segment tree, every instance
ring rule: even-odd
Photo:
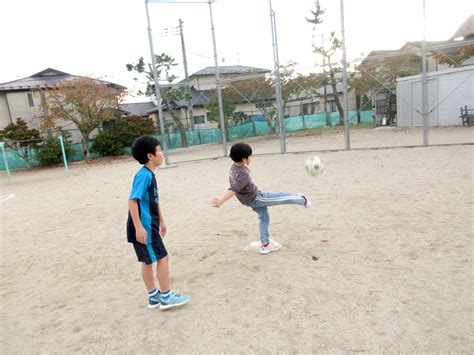
[[[17,118],[15,123],[10,123],[2,130],[0,130],[0,140],[4,141],[6,145],[15,151],[19,157],[25,161],[28,168],[31,167],[31,163],[33,158],[32,153],[32,149],[37,149],[42,141],[40,133],[37,129],[29,129],[27,123],[21,118]]]
[[[116,116],[115,111],[124,94],[124,88],[106,82],[84,77],[77,77],[61,82],[56,88],[49,90],[46,102],[44,104],[44,111],[47,112],[40,117],[43,128],[50,128],[55,127],[60,122],[71,122],[75,124],[81,133],[83,150],[86,159],[90,158],[89,142],[91,133],[96,129],[100,128],[103,123],[108,121]]]
[[[334,31],[330,33],[329,47],[319,46],[319,47],[313,44],[313,49],[314,53],[322,55],[324,61],[329,68],[328,77],[322,85],[330,85],[332,89],[332,93],[331,94],[339,112],[339,123],[344,124],[344,111],[338,96],[336,74],[341,72],[342,70],[339,64],[336,64],[331,61],[332,57],[341,49],[342,45],[341,41],[336,37]],[[326,10],[320,7],[319,0],[317,0],[315,6],[315,10],[310,10],[312,17],[306,19],[306,21],[313,24],[315,29],[317,25],[323,23],[322,16]]]
[[[169,112],[180,132],[182,147],[188,147],[186,133],[186,129],[181,119],[179,108],[177,104],[180,101],[191,99],[183,86],[179,87],[163,87],[160,91],[162,102],[167,112]],[[156,69],[158,80],[165,80],[170,84],[178,78],[170,72],[172,68],[177,65],[174,58],[164,53],[155,56]],[[145,76],[147,85],[145,92],[139,91],[139,96],[144,94],[148,96],[154,95],[155,91],[155,87],[153,73],[151,70],[152,66],[149,64],[150,71],[145,69],[145,63],[143,57],[139,57],[137,64],[126,64],[127,70],[132,71]],[[138,78],[133,79],[138,80]]]
[[[435,54],[435,58],[442,64],[445,64],[451,67],[458,67],[462,66],[464,61],[474,56],[474,45],[465,45],[457,48],[454,54],[447,51]]]
[[[152,135],[154,132],[154,125],[152,119],[135,116],[130,116],[123,118],[116,118],[108,122],[103,131],[95,137],[91,150],[98,153],[103,156],[112,155],[122,155],[124,147],[130,147],[135,139],[143,135]]]
[[[275,83],[273,78],[267,77],[268,78],[261,77],[259,78],[232,82],[231,86],[223,90],[223,97],[228,101],[235,103],[239,103],[247,101],[254,103],[256,107],[266,118],[271,133],[274,132],[277,107],[277,103],[275,97]],[[302,91],[308,88],[308,78],[300,74],[295,74],[295,68],[298,63],[290,61],[286,64],[280,66],[280,75],[282,90],[282,97],[283,109],[285,109],[286,104],[291,97],[296,96]]]
[[[216,97],[214,96],[208,103],[204,105],[204,108],[209,111],[208,116],[211,121],[218,123],[218,128],[221,129],[219,110],[218,102]],[[225,127],[229,127],[230,125],[229,123],[234,119],[233,114],[237,106],[230,100],[223,95],[222,103],[223,107],[224,121]]]
[[[355,90],[356,98],[356,107],[358,111],[366,108],[368,104],[368,99],[363,104],[364,97],[373,93],[377,93],[383,89],[388,91],[388,97],[387,104],[391,105],[396,98],[395,90],[396,88],[396,79],[402,77],[418,74],[421,63],[420,57],[413,54],[399,54],[380,58],[368,56],[362,63],[355,67],[355,73],[349,80],[351,87]],[[393,119],[393,114],[389,109],[386,114],[389,120]],[[358,115],[358,122],[360,122],[360,115]]]

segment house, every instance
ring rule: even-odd
[[[474,38],[474,14],[468,17],[453,35],[450,39],[451,40],[456,40],[461,39],[465,41],[468,40],[473,40]]]
[[[145,102],[127,103],[123,103],[119,104],[119,109],[123,112],[125,116],[135,116],[148,118],[150,115],[149,111],[150,112],[151,111],[155,108],[155,104],[151,101],[147,101]]]
[[[416,75],[421,73],[422,56],[421,52],[423,41],[412,41],[404,44],[400,49],[394,50],[373,51],[360,63],[359,70],[378,81],[376,87],[369,93],[372,97],[372,101],[375,107],[375,115],[377,123],[385,120],[394,123],[397,116],[397,101],[395,93],[397,85],[397,78],[406,77]],[[472,48],[473,44],[469,42],[463,47],[463,41],[471,41],[474,37],[474,15],[470,15],[450,39],[441,41],[427,41],[426,46],[427,64],[426,68],[428,73],[433,73],[448,70],[453,66],[458,67],[474,64],[474,56],[455,60],[453,58],[459,51],[468,46]]]
[[[39,129],[39,122],[36,118],[41,114],[41,106],[46,100],[45,91],[38,92],[37,89],[53,88],[63,81],[74,77],[73,75],[59,71],[54,69],[48,68],[29,77],[20,79],[13,81],[0,84],[0,130],[9,124],[15,122],[16,118],[22,118],[27,122],[29,127]]]
[[[65,80],[78,77],[52,68],[48,68],[28,77],[0,84],[0,129],[2,129],[11,123],[15,123],[17,118],[23,118],[27,123],[30,128],[40,129],[40,124],[38,117],[44,114],[43,104],[47,101],[48,89],[52,89],[56,87]],[[80,141],[80,135],[75,126],[69,126],[64,128],[72,133],[72,142]],[[124,87],[113,83],[108,83],[114,87],[125,89]]]
[[[191,130],[191,127],[199,129],[214,128],[218,126],[217,122],[210,121],[208,115],[208,110],[205,109],[205,105],[215,98],[216,92],[215,71],[215,67],[207,67],[189,76],[189,82],[192,99],[193,113],[193,122],[188,113],[188,103],[185,99],[170,103],[174,110],[177,111],[186,128]],[[238,66],[223,66],[219,67],[220,78],[223,90],[229,87],[229,82],[238,78],[255,77],[262,77],[272,72],[267,69],[236,65]],[[251,98],[247,100],[242,99],[237,105],[235,112],[243,113],[248,117],[261,115],[260,111],[253,102]],[[163,111],[164,119],[167,124],[167,128],[174,127],[174,121],[170,113],[163,105]],[[156,122],[158,119],[158,107],[156,106],[148,112]]]
[[[237,77],[257,75],[263,75],[272,73],[270,70],[266,69],[238,65],[236,66],[218,66],[219,76],[222,83],[222,87],[226,87],[225,83],[226,79],[232,79]],[[215,67],[207,67],[196,72],[189,76],[189,85],[194,87],[197,90],[212,90],[216,89],[215,72]]]
[[[322,112],[336,112],[338,111],[336,103],[334,99],[332,85],[327,85],[314,89],[316,90],[304,90],[296,96],[290,98],[287,102],[285,108],[285,115],[290,116],[309,115]],[[349,105],[348,107],[349,111],[356,109],[355,91],[348,85],[348,101]],[[336,85],[337,95],[340,103],[344,106],[344,101],[343,84],[339,81]]]

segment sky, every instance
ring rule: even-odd
[[[150,63],[150,51],[144,0],[16,0],[0,1],[0,31],[1,35],[0,83],[6,82],[29,76],[50,67],[74,75],[89,76],[118,83],[129,88],[131,93],[141,86],[126,69],[126,63],[135,63],[141,55]],[[423,40],[423,0],[344,0],[344,17],[347,58],[349,64],[374,50],[398,49],[408,41]],[[274,69],[270,15],[270,0],[215,0],[212,7],[219,65],[240,65]],[[175,58],[178,65],[174,72],[180,79],[184,78],[182,51],[179,35],[169,35],[182,18],[189,74],[214,64],[209,4],[189,4],[150,3],[149,9],[155,53],[166,53]],[[278,47],[280,63],[297,62],[297,72],[306,73],[320,70],[322,60],[312,52],[313,42],[319,46],[323,37],[328,39],[332,30],[341,38],[341,21],[340,0],[320,0],[321,7],[326,9],[322,24],[314,28],[305,19],[315,7],[315,0],[271,0],[276,16]],[[425,0],[426,12],[425,32],[427,41],[448,40],[474,10],[474,0]],[[130,97],[128,101],[138,101]]]

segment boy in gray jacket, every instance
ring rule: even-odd
[[[256,185],[251,180],[249,167],[252,153],[252,149],[247,143],[236,143],[231,148],[230,157],[235,163],[231,166],[229,178],[230,187],[226,193],[220,198],[214,198],[211,202],[212,207],[219,207],[234,196],[244,205],[249,207],[256,212],[260,221],[260,237],[261,245],[259,249],[260,254],[264,255],[280,249],[281,245],[269,237],[268,229],[269,221],[268,207],[273,206],[287,204],[294,204],[301,205],[307,208],[311,206],[311,202],[307,197],[303,195],[284,192],[264,192],[258,189]]]

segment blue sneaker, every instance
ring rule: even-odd
[[[153,309],[159,307],[160,305],[160,297],[161,293],[158,291],[159,292],[155,295],[148,298],[148,307],[149,309]]]
[[[168,298],[160,297],[160,309],[163,310],[168,309],[174,307],[181,306],[189,302],[190,298],[189,296],[177,294],[177,293],[173,291],[170,291]]]

